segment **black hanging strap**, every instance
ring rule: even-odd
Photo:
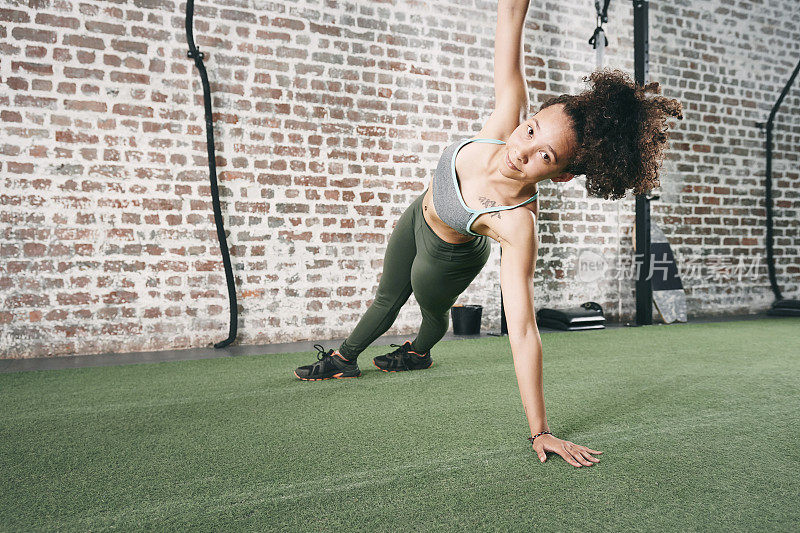
[[[236,297],[236,290],[225,232],[222,218],[216,172],[212,113],[209,82],[206,69],[203,62],[204,54],[196,48],[193,38],[193,22],[194,0],[187,0],[186,13],[186,33],[189,49],[187,56],[193,60],[200,74],[203,88],[210,183],[215,224],[226,276],[229,297],[230,315],[229,335],[227,339],[214,345],[215,348],[223,348],[235,341],[237,333],[238,313]]]
[[[598,34],[603,34],[604,44],[603,42],[603,47],[608,46],[608,41],[601,24],[608,22],[608,18],[607,13],[610,0],[605,0],[601,8],[601,0],[595,0],[595,7],[597,14],[597,26],[588,42],[593,48],[597,48],[600,44],[596,45]]]
[[[800,70],[800,62],[798,62],[792,74],[783,89],[776,102],[772,108],[766,123],[757,123],[758,127],[766,129],[766,200],[765,204],[766,210],[766,245],[768,274],[772,290],[777,301],[783,300],[781,292],[776,280],[775,265],[773,251],[773,212],[772,189],[772,132],[774,119],[780,105],[792,85]]]

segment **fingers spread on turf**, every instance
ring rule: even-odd
[[[593,461],[597,462],[600,460],[592,455],[592,453],[597,454],[601,454],[602,452],[590,449],[584,446],[579,446],[579,449],[584,456]]]
[[[582,450],[583,447],[575,444],[569,441],[568,441],[562,446],[565,451],[572,459],[575,463],[568,461],[575,466],[593,466],[594,463],[587,459],[586,455],[594,461],[598,461]]]
[[[592,456],[589,452],[582,450],[580,450],[580,452],[584,458],[595,463],[599,462],[599,459],[596,458]]]
[[[583,466],[564,448],[562,448],[562,450],[558,452],[564,459],[566,461],[570,464],[577,467]]]
[[[580,451],[575,449],[571,449],[570,451],[573,456],[581,465],[586,466],[592,466],[593,464],[584,458]]]
[[[571,453],[576,459],[583,464],[589,466],[593,466],[594,463],[599,462],[599,460],[591,455],[590,451],[587,447],[569,442],[565,445]]]

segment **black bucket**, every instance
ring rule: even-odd
[[[482,309],[482,305],[456,305],[451,308],[451,313],[453,328],[454,335],[479,335],[481,322]]]

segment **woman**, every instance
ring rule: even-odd
[[[576,468],[600,461],[591,454],[603,453],[556,437],[550,433],[545,414],[542,374],[542,346],[534,315],[533,282],[537,251],[538,183],[544,181],[567,182],[577,175],[586,175],[586,189],[591,196],[615,199],[623,197],[628,189],[640,195],[659,185],[657,174],[666,140],[665,122],[669,115],[682,119],[680,102],[659,96],[648,98],[646,92],[660,93],[657,82],[639,88],[621,71],[597,71],[587,78],[595,86],[577,96],[563,95],[545,102],[536,114],[527,118],[528,93],[521,69],[521,40],[528,1],[501,0],[498,7],[494,72],[496,108],[475,138],[461,139],[445,149],[429,186],[401,216],[387,244],[383,272],[374,302],[338,350],[318,348],[318,361],[294,371],[300,380],[360,377],[357,355],[391,326],[412,291],[422,311],[422,322],[417,337],[388,354],[374,358],[373,363],[382,370],[391,372],[424,369],[432,365],[430,349],[448,331],[448,310],[485,265],[490,253],[489,238],[501,244],[500,281],[516,375],[531,434],[530,440],[541,461],[545,461],[547,451],[556,452]]]

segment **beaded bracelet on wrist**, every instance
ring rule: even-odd
[[[549,431],[545,431],[538,433],[532,437],[528,437],[528,439],[532,445],[533,443],[535,438],[541,435],[546,434],[553,434]]]

